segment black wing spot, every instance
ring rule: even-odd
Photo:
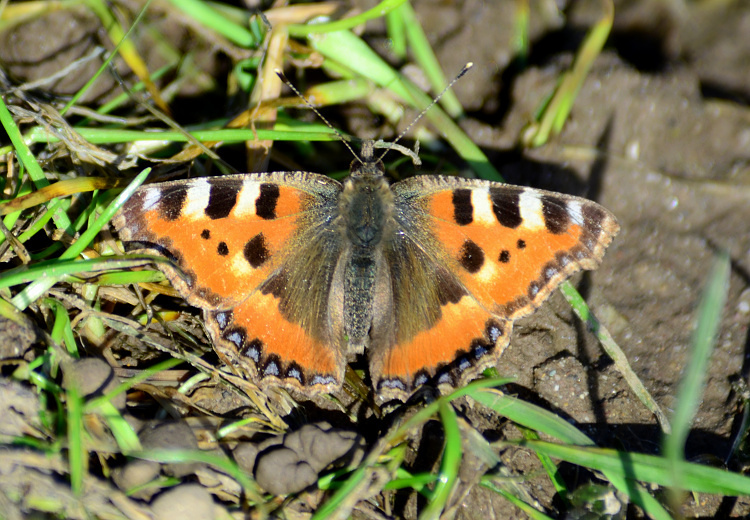
[[[158,205],[158,209],[160,217],[168,221],[174,221],[180,218],[187,198],[187,189],[183,186],[178,186],[176,187],[169,188],[162,193],[161,199]]]
[[[541,197],[543,215],[547,230],[553,234],[559,235],[567,231],[570,222],[570,216],[567,209],[567,204],[560,200],[549,196]]]
[[[217,178],[209,180],[210,188],[208,204],[204,210],[205,215],[212,220],[226,218],[235,206],[239,192],[242,187],[242,182],[238,180],[232,180]]]
[[[259,233],[247,242],[244,248],[244,257],[253,268],[256,269],[263,265],[270,258],[270,253],[267,247],[265,238],[263,233]]]
[[[256,215],[261,218],[267,220],[276,219],[276,210],[280,194],[280,190],[278,186],[274,184],[269,184],[267,183],[260,186],[260,194],[255,202],[256,208]]]
[[[599,207],[593,204],[585,204],[582,208],[582,213],[584,220],[586,229],[589,229],[597,238],[601,231],[603,222],[607,219],[607,215],[605,211]]]
[[[499,256],[499,261],[502,263],[508,263],[510,260],[510,252],[507,250],[502,250]]]
[[[501,188],[490,188],[490,196],[493,206],[493,211],[499,223],[505,227],[514,229],[521,225],[523,219],[521,215],[520,202],[520,196],[524,188],[517,188],[503,187]]]
[[[200,237],[206,240],[207,240],[211,238],[211,235],[210,230],[206,229],[204,229],[201,233]]]
[[[482,267],[485,260],[485,256],[481,247],[471,240],[466,240],[463,245],[460,254],[459,261],[462,267],[471,273],[477,273]]]
[[[467,189],[457,189],[453,191],[452,201],[454,208],[454,219],[457,224],[462,225],[467,225],[473,223],[473,211],[474,209],[471,200],[471,190]]]
[[[522,239],[518,239],[517,244],[516,244],[518,249],[522,249],[526,248],[526,241]]]
[[[229,253],[228,245],[224,242],[223,241],[218,244],[217,249],[217,253],[221,256],[227,256]]]

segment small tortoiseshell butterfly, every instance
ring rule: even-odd
[[[175,265],[159,267],[189,303],[204,310],[205,322],[217,353],[229,365],[261,385],[280,385],[308,395],[333,391],[341,386],[348,357],[366,351],[374,390],[381,399],[406,399],[415,388],[427,382],[459,386],[493,364],[509,343],[513,321],[534,311],[562,282],[579,270],[596,268],[619,227],[613,215],[598,204],[582,198],[494,182],[439,176],[418,176],[388,185],[381,160],[374,158],[372,142],[367,142],[344,183],[311,172],[278,172],[191,179],[144,186],[137,190],[112,222],[129,250],[140,249],[168,257]]]

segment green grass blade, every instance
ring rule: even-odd
[[[79,99],[90,89],[105,70],[110,67],[111,62],[124,45],[134,46],[133,42],[129,38],[132,33],[142,20],[152,0],[148,0],[140,11],[128,30],[116,43],[115,47],[107,56],[98,69],[79,90],[75,93],[64,107],[60,111],[60,115],[65,115],[71,107],[77,104]],[[103,11],[108,13],[106,9],[97,1],[88,1],[88,5],[93,11],[97,13],[103,22],[106,18],[103,14]]]
[[[42,278],[49,278],[60,280],[79,273],[93,273],[104,270],[109,271],[117,269],[129,269],[154,264],[170,264],[169,260],[163,257],[148,255],[116,256],[103,257],[87,260],[52,260],[39,263],[30,267],[23,266],[6,272],[0,278],[0,288],[9,287],[38,280]],[[153,276],[148,275],[147,279]],[[122,283],[131,283],[126,281]]]
[[[515,422],[533,430],[541,432],[567,443],[581,445],[594,445],[593,441],[574,426],[557,415],[534,405],[496,391],[484,390],[484,391],[472,393],[471,397],[480,403]]]
[[[384,0],[374,7],[358,15],[333,22],[314,24],[289,24],[288,29],[289,35],[295,37],[301,37],[313,34],[327,33],[351,29],[372,19],[380,18],[407,1],[408,0]]]
[[[115,396],[152,377],[156,374],[162,371],[168,370],[184,362],[176,358],[171,358],[158,363],[146,369],[141,371],[135,376],[121,383],[111,391],[101,396],[89,400],[84,406],[84,412],[89,413],[94,411],[99,407],[110,402]]]
[[[381,87],[389,89],[412,106],[420,110],[428,106],[433,99],[415,85],[401,76],[371,49],[364,41],[347,31],[310,35],[309,40],[312,46],[326,57],[348,67],[356,73],[371,80]],[[479,148],[439,106],[434,106],[425,114],[433,123],[456,151],[481,178],[502,182],[502,178]]]
[[[241,470],[234,461],[223,455],[218,455],[214,452],[201,451],[197,450],[172,449],[154,449],[131,453],[130,456],[162,463],[181,463],[198,462],[212,465],[233,478],[240,484],[250,500],[262,508],[264,501],[261,493],[255,481]]]
[[[523,139],[527,146],[537,147],[546,143],[551,135],[555,135],[560,132],[571,110],[582,84],[594,61],[601,51],[606,40],[610,33],[614,17],[614,8],[612,0],[603,0],[604,14],[597,24],[590,30],[578,51],[571,70],[563,74],[562,78],[545,108],[538,124],[532,126],[530,131]]]
[[[43,302],[53,310],[55,318],[51,334],[51,338],[57,343],[64,342],[66,349],[71,356],[75,358],[79,357],[78,351],[74,336],[71,327],[71,323],[68,311],[60,302],[51,298],[48,298]]]
[[[557,494],[563,503],[568,506],[570,505],[568,488],[563,478],[554,462],[546,454],[537,453],[537,455],[543,468],[555,489]],[[519,426],[525,439],[532,440],[540,440],[539,434],[534,430]]]
[[[549,516],[538,510],[512,494],[494,484],[491,476],[485,476],[482,480],[482,485],[503,497],[531,518],[535,520],[553,520],[553,517]]]
[[[191,131],[190,135],[196,140],[202,142],[217,141],[231,143],[258,140],[293,141],[297,140],[320,141],[334,141],[339,139],[331,129],[322,129],[320,125],[307,125],[303,123],[295,123],[294,130],[285,130],[283,125],[277,125],[277,129],[273,130],[258,129],[254,132],[250,129],[234,129],[200,130]],[[170,131],[164,131],[150,132],[135,130],[96,128],[77,128],[78,134],[84,139],[93,144],[109,144],[128,143],[142,141],[155,141],[186,142],[190,139],[182,132]],[[38,127],[33,129],[27,134],[27,138],[33,143],[52,143],[59,142],[58,138],[50,135]],[[305,131],[299,129],[313,126],[314,131]]]
[[[131,425],[127,422],[114,405],[109,401],[105,401],[98,405],[99,411],[106,422],[116,441],[122,453],[127,454],[143,450],[138,436]]]
[[[494,391],[485,391],[472,393],[472,398],[491,409],[517,423],[568,443],[580,446],[593,446],[594,442],[574,426],[555,414],[534,405]],[[602,470],[604,474],[616,488],[628,494],[632,502],[641,507],[652,517],[665,520],[672,518],[656,499],[639,485],[624,478],[616,472]]]
[[[673,418],[673,432],[664,439],[664,455],[672,463],[672,477],[676,488],[681,488],[682,473],[680,463],[684,461],[684,448],[693,420],[698,409],[705,386],[711,353],[715,343],[725,306],[731,269],[730,259],[726,251],[720,251],[717,256],[712,267],[698,310],[698,321],[692,337],[692,347],[688,363],[677,393],[677,403]]]
[[[419,516],[420,520],[429,520],[438,519],[444,511],[445,507],[458,480],[458,472],[463,454],[461,435],[455,410],[446,402],[441,402],[439,406],[439,412],[445,433],[445,446],[437,481],[430,501]]]
[[[394,10],[388,13],[385,18],[388,37],[389,37],[390,51],[399,58],[403,60],[407,58],[406,37],[406,32],[405,21],[401,11],[404,5],[411,5],[407,3]]]
[[[161,271],[147,270],[140,270],[138,271],[125,271],[112,273],[98,274],[93,278],[89,277],[85,279],[75,277],[69,274],[65,279],[71,283],[84,283],[95,284],[100,286],[115,285],[128,285],[142,283],[158,283],[167,279]],[[132,265],[140,267],[140,263],[134,262]],[[163,262],[164,258],[160,258],[156,262]]]
[[[511,43],[511,49],[516,56],[520,65],[525,65],[528,57],[530,45],[529,33],[530,25],[529,21],[530,17],[529,12],[529,0],[516,0],[516,5],[514,31]]]
[[[543,452],[552,457],[593,469],[604,472],[608,475],[615,475],[633,481],[644,481],[663,486],[672,487],[676,484],[673,472],[675,464],[664,457],[586,446],[574,446],[549,443],[542,441],[521,441],[521,445]],[[676,465],[680,475],[679,480],[685,489],[692,492],[718,494],[729,496],[750,496],[750,478],[741,474],[709,466],[680,461]]]
[[[84,432],[83,419],[83,402],[75,381],[67,391],[66,397],[68,456],[71,485],[71,489],[75,495],[81,496],[83,489],[83,481],[86,470],[86,458],[83,439]]]
[[[240,47],[246,48],[257,47],[260,43],[249,29],[236,23],[218,11],[212,8],[210,4],[201,0],[169,0],[177,8],[193,19],[203,27],[214,31]]]
[[[426,75],[435,94],[441,92],[447,84],[443,71],[411,4],[405,3],[396,12],[402,15],[405,24],[406,34],[414,58]],[[440,102],[447,114],[454,119],[460,118],[465,113],[458,99],[453,91],[449,89],[442,97]]]
[[[374,447],[363,462],[340,487],[329,500],[320,507],[313,516],[311,520],[320,520],[328,518],[339,511],[338,510],[350,495],[356,491],[359,487],[366,484],[366,479],[372,466],[374,466],[379,456],[386,447],[400,442],[408,433],[412,429],[424,423],[438,412],[442,403],[446,404],[465,395],[470,395],[482,389],[502,385],[511,380],[495,378],[476,381],[455,391],[448,396],[444,396],[426,406],[418,411],[398,427],[393,430]]]

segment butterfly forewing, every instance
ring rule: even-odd
[[[533,311],[560,283],[579,270],[597,268],[605,249],[619,229],[615,219],[606,209],[586,199],[540,190],[519,187],[486,181],[443,177],[415,177],[394,186],[394,191],[421,194],[410,198],[409,207],[426,213],[430,224],[424,227],[439,238],[447,261],[464,286],[484,308],[505,319],[516,319]]]

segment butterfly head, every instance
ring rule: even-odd
[[[376,157],[374,153],[375,143],[370,140],[365,140],[362,145],[360,156],[353,161],[350,166],[350,176],[355,178],[370,177],[383,177],[385,169],[382,157]]]

